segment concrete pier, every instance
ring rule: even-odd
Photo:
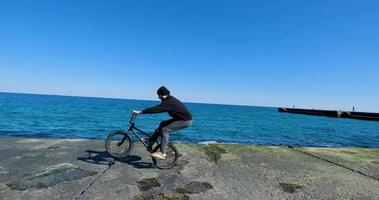
[[[282,107],[277,110],[280,112],[292,113],[297,114],[314,115],[330,117],[339,118],[348,118],[366,120],[379,121],[379,113],[359,112],[346,111],[336,110],[324,110],[312,109],[308,109],[290,108]]]
[[[238,145],[214,144],[206,145],[184,144],[175,144],[182,155],[178,165],[170,170],[159,170],[154,167],[149,156],[143,147],[137,143],[128,157],[118,160],[114,160],[104,151],[104,141],[100,140],[38,139],[0,139],[0,199],[4,200],[31,199],[92,199],[129,199],[133,200],[170,199],[213,199],[217,200],[228,199],[258,199],[262,200],[297,199],[328,199],[332,200],[355,199],[375,200],[379,199],[379,149],[353,148],[317,148]]]

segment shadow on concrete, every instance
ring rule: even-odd
[[[98,151],[88,150],[86,151],[87,155],[86,157],[79,157],[77,158],[78,160],[94,164],[103,165],[112,165],[114,164],[114,160],[123,163],[133,166],[135,168],[140,169],[144,169],[155,168],[153,164],[148,162],[140,161],[143,159],[139,156],[133,155],[129,155],[124,158],[119,159],[115,159],[109,155],[106,151]]]

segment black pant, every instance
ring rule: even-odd
[[[179,120],[169,119],[171,120],[162,121],[159,126],[155,131],[155,132],[150,139],[150,144],[152,145],[156,141],[159,136],[162,136],[161,147],[161,152],[164,153],[167,147],[168,142],[169,138],[169,133],[174,131],[182,129],[188,127],[192,125],[192,120],[185,121],[183,120]]]
[[[162,128],[166,126],[175,121],[176,120],[171,119],[170,120],[166,120],[161,122],[159,126],[155,131],[154,134],[150,137],[150,141],[149,139],[151,145],[155,143],[157,139],[161,134],[162,132]]]

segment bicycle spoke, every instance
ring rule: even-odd
[[[116,157],[118,158],[126,156],[129,152],[131,148],[131,141],[129,137],[126,132],[120,131],[116,132],[115,132],[109,135],[106,142],[106,148],[109,154],[110,154],[114,157]]]
[[[167,147],[166,154],[166,158],[164,159],[157,159],[153,158],[153,161],[156,166],[161,169],[169,169],[175,166],[177,162],[178,158],[177,152],[172,145],[168,145]]]

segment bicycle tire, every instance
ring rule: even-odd
[[[179,158],[179,153],[175,146],[171,143],[167,145],[166,155],[167,153],[166,159],[163,160],[152,157],[152,160],[155,166],[160,169],[170,169],[174,167],[177,163]],[[154,149],[153,153],[154,152],[159,151],[161,145],[159,143]]]
[[[105,145],[106,150],[112,157],[117,158],[122,158],[128,155],[130,152],[133,146],[133,143],[127,132],[120,130],[116,131],[115,131],[109,134],[106,140]],[[122,151],[120,151],[116,152],[115,153],[114,148],[117,148]],[[123,140],[125,141],[121,144],[118,143]],[[120,146],[122,145],[123,147]]]

